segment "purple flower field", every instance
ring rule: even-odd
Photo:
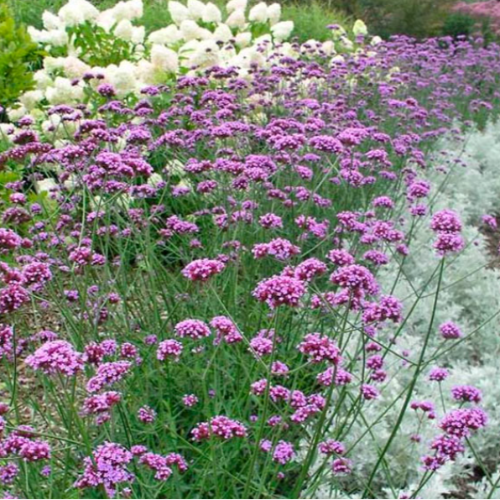
[[[286,42],[288,25],[272,19],[272,5],[250,13],[254,44],[224,58],[233,40],[219,41],[216,54],[199,40],[194,50],[206,54],[183,63],[183,51],[169,42],[143,42],[150,65],[162,55],[163,73],[131,92],[119,86],[124,73],[84,59],[91,49],[64,54],[53,33],[76,35],[72,45],[97,16],[83,0],[71,0],[89,9],[89,19],[68,20],[74,12],[43,20],[53,25],[44,67],[54,66],[52,86],[39,71],[37,88],[20,97],[0,129],[0,492],[7,498],[499,498],[498,417],[498,309],[487,302],[498,295],[498,279],[483,236],[496,231],[495,210],[472,217],[497,177],[463,183],[469,195],[452,186],[469,167],[464,152],[474,137],[485,137],[500,108],[500,46],[475,40],[443,38],[418,41],[401,35],[385,41],[369,36],[359,20],[350,34],[332,25],[332,44]],[[237,29],[237,14],[247,3],[233,0],[233,22],[221,23],[212,7],[206,7],[198,29]],[[109,51],[138,50],[125,22]],[[66,89],[70,57],[86,65]],[[190,26],[179,7],[172,7],[184,37]],[[133,51],[126,56],[146,72],[146,59],[136,59]],[[270,21],[270,36],[256,31]],[[484,386],[462,378],[471,372]],[[487,260],[465,260],[471,251]],[[121,9],[139,8],[136,0]]]

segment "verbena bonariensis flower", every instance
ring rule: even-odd
[[[267,303],[271,309],[284,305],[295,307],[299,306],[301,297],[305,294],[306,288],[302,281],[288,276],[274,276],[259,283],[253,292],[254,297],[258,300]]]
[[[334,364],[339,364],[341,360],[340,350],[334,341],[327,336],[316,333],[310,333],[305,336],[303,341],[298,346],[298,350],[309,358],[314,363],[319,363],[323,361],[327,361]]]
[[[92,393],[100,391],[103,388],[114,384],[123,379],[132,367],[132,363],[128,361],[116,361],[114,362],[109,362],[101,364],[97,369],[96,375],[95,375],[88,380],[86,387],[87,391]]]
[[[462,338],[463,334],[459,326],[454,323],[449,321],[444,323],[439,326],[439,330],[441,335],[444,339],[455,339]]]
[[[273,451],[272,457],[273,461],[274,461],[282,465],[284,465],[294,459],[295,455],[295,450],[293,444],[289,442],[283,441],[285,440],[280,440],[276,445]]]
[[[0,228],[0,252],[4,254],[16,249],[21,246],[22,238],[15,232],[10,229],[6,228]]]
[[[214,417],[208,422],[204,422],[197,425],[191,432],[194,440],[197,441],[208,439],[212,436],[227,440],[237,437],[238,438],[246,437],[247,433],[246,427],[240,422],[221,415]]]
[[[208,326],[201,320],[188,319],[180,322],[175,325],[174,329],[177,336],[183,338],[188,337],[194,340],[198,340],[211,335],[211,332]]]
[[[178,362],[181,354],[183,350],[183,345],[179,341],[171,339],[160,342],[158,345],[157,354],[157,360],[164,361],[171,358],[173,361]]]
[[[129,471],[127,467],[133,458],[132,453],[122,446],[116,443],[107,442],[97,447],[92,454],[92,458],[88,457],[84,458],[84,471],[75,483],[75,488],[89,488],[103,485],[108,496],[113,497],[115,496],[117,486],[123,483],[134,482],[134,475]]]
[[[51,375],[58,374],[69,376],[73,376],[83,369],[84,365],[82,354],[75,351],[73,347],[69,342],[62,340],[48,341],[40,347],[31,355],[26,358],[26,364],[35,370],[39,370]]]
[[[218,316],[213,318],[210,322],[210,326],[216,331],[216,338],[214,341],[215,345],[219,344],[222,340],[227,343],[231,344],[239,342],[243,340],[243,336],[242,335],[234,324],[232,320],[224,316]]]
[[[217,260],[209,259],[200,259],[192,262],[185,267],[182,271],[182,273],[184,276],[192,281],[198,281],[205,282],[211,277],[215,275],[219,274],[223,271],[225,267],[224,263]]]

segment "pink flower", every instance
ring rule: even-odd
[[[94,488],[100,485],[103,485],[109,497],[114,497],[117,485],[134,481],[134,475],[127,470],[128,464],[132,461],[133,457],[132,453],[119,444],[106,442],[102,445],[98,446],[92,454],[92,458],[88,457],[84,458],[84,472],[75,483],[75,487],[80,489],[87,488]]]
[[[257,336],[250,340],[250,347],[252,351],[260,357],[271,354],[273,350],[273,341],[271,338],[267,338],[262,336]]]
[[[453,387],[451,391],[453,399],[457,401],[464,402],[468,402],[479,403],[482,399],[482,394],[480,390],[473,386],[469,386],[463,385],[465,386],[459,386]]]
[[[169,358],[173,359],[177,363],[183,350],[183,346],[178,340],[169,339],[159,343],[157,351],[157,360],[164,361]]]
[[[18,309],[30,300],[30,296],[26,289],[16,284],[12,284],[0,290],[0,314],[10,313]]]
[[[306,293],[306,288],[303,282],[291,277],[278,275],[261,281],[253,292],[253,296],[262,302],[266,302],[270,308],[275,308],[283,305],[287,305],[291,307],[297,307],[301,297]]]
[[[193,281],[206,282],[209,278],[213,276],[221,273],[225,268],[225,264],[217,260],[209,259],[203,258],[205,259],[201,259],[193,261],[189,264],[182,270],[182,274],[187,278]]]
[[[243,336],[242,335],[232,321],[232,320],[224,316],[218,316],[213,318],[210,322],[210,326],[215,330],[217,334],[216,338],[214,342],[215,345],[219,344],[223,340],[229,344],[237,343],[243,340]]]
[[[341,455],[345,453],[345,446],[341,442],[329,439],[329,440],[322,442],[318,443],[318,448],[321,453],[328,455],[336,454],[337,455]]]
[[[477,407],[472,408],[461,408],[451,411],[443,417],[440,423],[440,428],[444,430],[447,434],[456,436],[461,438],[470,436],[471,430],[476,430],[486,426],[488,419],[486,413],[481,409]]]
[[[269,213],[264,215],[259,218],[259,224],[263,227],[267,229],[278,228],[282,228],[283,226],[282,218],[272,213]]]
[[[372,273],[364,266],[354,264],[338,268],[330,277],[330,281],[352,292],[357,292],[363,294],[374,295],[378,293],[379,287]]]
[[[26,358],[26,364],[36,370],[40,370],[47,374],[63,374],[67,376],[73,376],[84,368],[84,364],[82,354],[75,351],[69,342],[61,340],[46,342],[31,355]]]
[[[346,475],[351,473],[352,464],[351,461],[345,458],[341,457],[336,459],[332,462],[332,472],[336,475]]]
[[[242,423],[224,416],[216,416],[211,419],[209,423],[205,422],[200,423],[191,431],[194,440],[199,441],[210,438],[210,436],[215,436],[225,440],[228,440],[237,437],[241,438],[247,436],[247,431],[245,427]]]
[[[298,350],[303,354],[310,358],[313,363],[319,363],[323,361],[328,361],[334,364],[338,364],[341,360],[340,351],[335,342],[328,337],[328,336],[317,333],[306,334],[303,341],[298,346]]]
[[[368,384],[363,384],[361,387],[361,394],[364,400],[371,400],[376,399],[379,397],[380,393],[377,388]]]
[[[320,276],[327,272],[327,266],[322,262],[318,259],[314,258],[309,258],[304,261],[296,267],[294,273],[294,277],[302,281],[310,281],[315,277]]]
[[[354,264],[355,260],[351,254],[345,250],[339,249],[335,249],[328,252],[327,258],[333,263],[339,266],[343,266],[350,265]]]
[[[22,238],[18,234],[11,230],[7,228],[0,228],[0,254],[4,254],[16,249],[20,247],[22,243]]]
[[[156,418],[156,413],[153,409],[148,406],[144,406],[139,409],[137,415],[138,419],[142,422],[147,424],[150,423],[154,422]]]
[[[272,458],[274,462],[284,465],[291,461],[295,456],[295,451],[293,446],[291,443],[281,440],[280,440],[275,447]]]
[[[176,324],[174,328],[176,335],[182,338],[188,337],[194,340],[198,340],[210,336],[211,333],[209,327],[203,321],[192,319],[187,319]]]
[[[449,321],[440,325],[439,330],[441,334],[444,339],[455,339],[462,338],[463,334],[460,329],[455,323]]]
[[[192,407],[196,405],[199,401],[198,397],[196,395],[192,394],[187,394],[189,395],[184,395],[182,399],[183,403],[186,407]]]
[[[132,366],[132,363],[128,361],[118,361],[114,362],[102,363],[97,370],[97,374],[88,380],[86,387],[87,391],[92,393],[100,391],[103,387],[115,384],[117,382],[123,379]]]

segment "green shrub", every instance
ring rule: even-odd
[[[22,93],[32,88],[34,82],[31,69],[37,62],[41,56],[41,52],[22,26],[17,26],[7,5],[0,0],[0,106],[5,107],[11,105],[18,97]]]
[[[453,1],[447,0],[361,0],[362,3],[369,4],[371,11],[369,18],[366,22],[373,23],[375,29],[379,28],[381,36],[388,36],[401,33],[419,38],[438,35],[441,33],[443,22]]]
[[[386,38],[395,34],[403,34],[420,38],[441,34],[442,26],[450,7],[455,0],[335,0],[333,5],[350,15],[364,20],[369,27],[370,32]]]
[[[475,21],[471,17],[467,15],[462,13],[456,12],[448,15],[445,20],[442,31],[444,35],[451,36],[456,39],[459,36],[469,36],[473,34],[475,30]]]
[[[328,40],[332,38],[331,32],[326,26],[330,24],[339,24],[347,29],[353,22],[339,9],[333,8],[322,2],[313,1],[307,4],[296,2],[289,4],[283,4],[282,8],[283,12],[282,18],[293,21],[295,26],[293,34],[301,43],[311,39],[322,41]]]

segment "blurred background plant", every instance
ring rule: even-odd
[[[328,39],[329,33],[325,25],[337,23],[347,27],[356,18],[362,19],[368,24],[371,33],[386,38],[395,34],[403,34],[420,38],[443,35],[452,36],[482,34],[489,42],[497,36],[490,28],[488,9],[497,6],[500,12],[500,3],[495,0],[479,2],[475,0],[458,1],[454,0],[282,0],[283,18],[292,20],[296,26],[295,33],[301,43],[312,38],[323,42]],[[0,4],[6,2],[10,4],[16,20],[39,29],[42,27],[42,13],[46,10],[56,12],[65,4],[65,0],[0,0]],[[146,0],[144,4],[144,14],[142,21],[148,33],[164,27],[172,22],[167,6],[169,0]],[[93,0],[94,4],[101,10],[111,7],[116,4],[118,0]],[[224,9],[225,4],[224,0],[213,0],[217,6]],[[259,3],[255,1],[250,4]]]
[[[500,2],[497,0],[489,0],[479,2],[461,1],[455,4],[453,8],[453,15],[457,16],[459,15],[464,18],[468,18],[471,25],[472,34],[477,34],[483,37],[486,44],[499,40],[500,36]]]
[[[41,57],[42,53],[38,47],[31,39],[23,26],[17,25],[9,7],[6,3],[0,0],[0,107],[4,108],[15,102],[19,95],[33,87],[33,75],[30,69],[35,66]],[[0,121],[2,112],[4,111],[0,111]]]
[[[295,34],[301,42],[313,39],[324,41],[331,38],[331,34],[325,25],[336,23],[346,27],[353,22],[350,16],[338,0],[314,0],[306,2],[302,0],[279,1],[282,5],[282,19],[292,20],[295,25]],[[56,12],[65,4],[66,0],[1,0],[10,2],[16,20],[39,29],[43,28],[42,15],[45,10]],[[144,5],[144,14],[141,21],[148,33],[164,27],[173,22],[168,9],[168,0],[145,0]],[[92,0],[94,4],[101,10],[109,8],[116,4],[118,0]],[[212,0],[215,5],[224,10],[227,3],[223,0]],[[249,2],[254,4],[259,2]]]

